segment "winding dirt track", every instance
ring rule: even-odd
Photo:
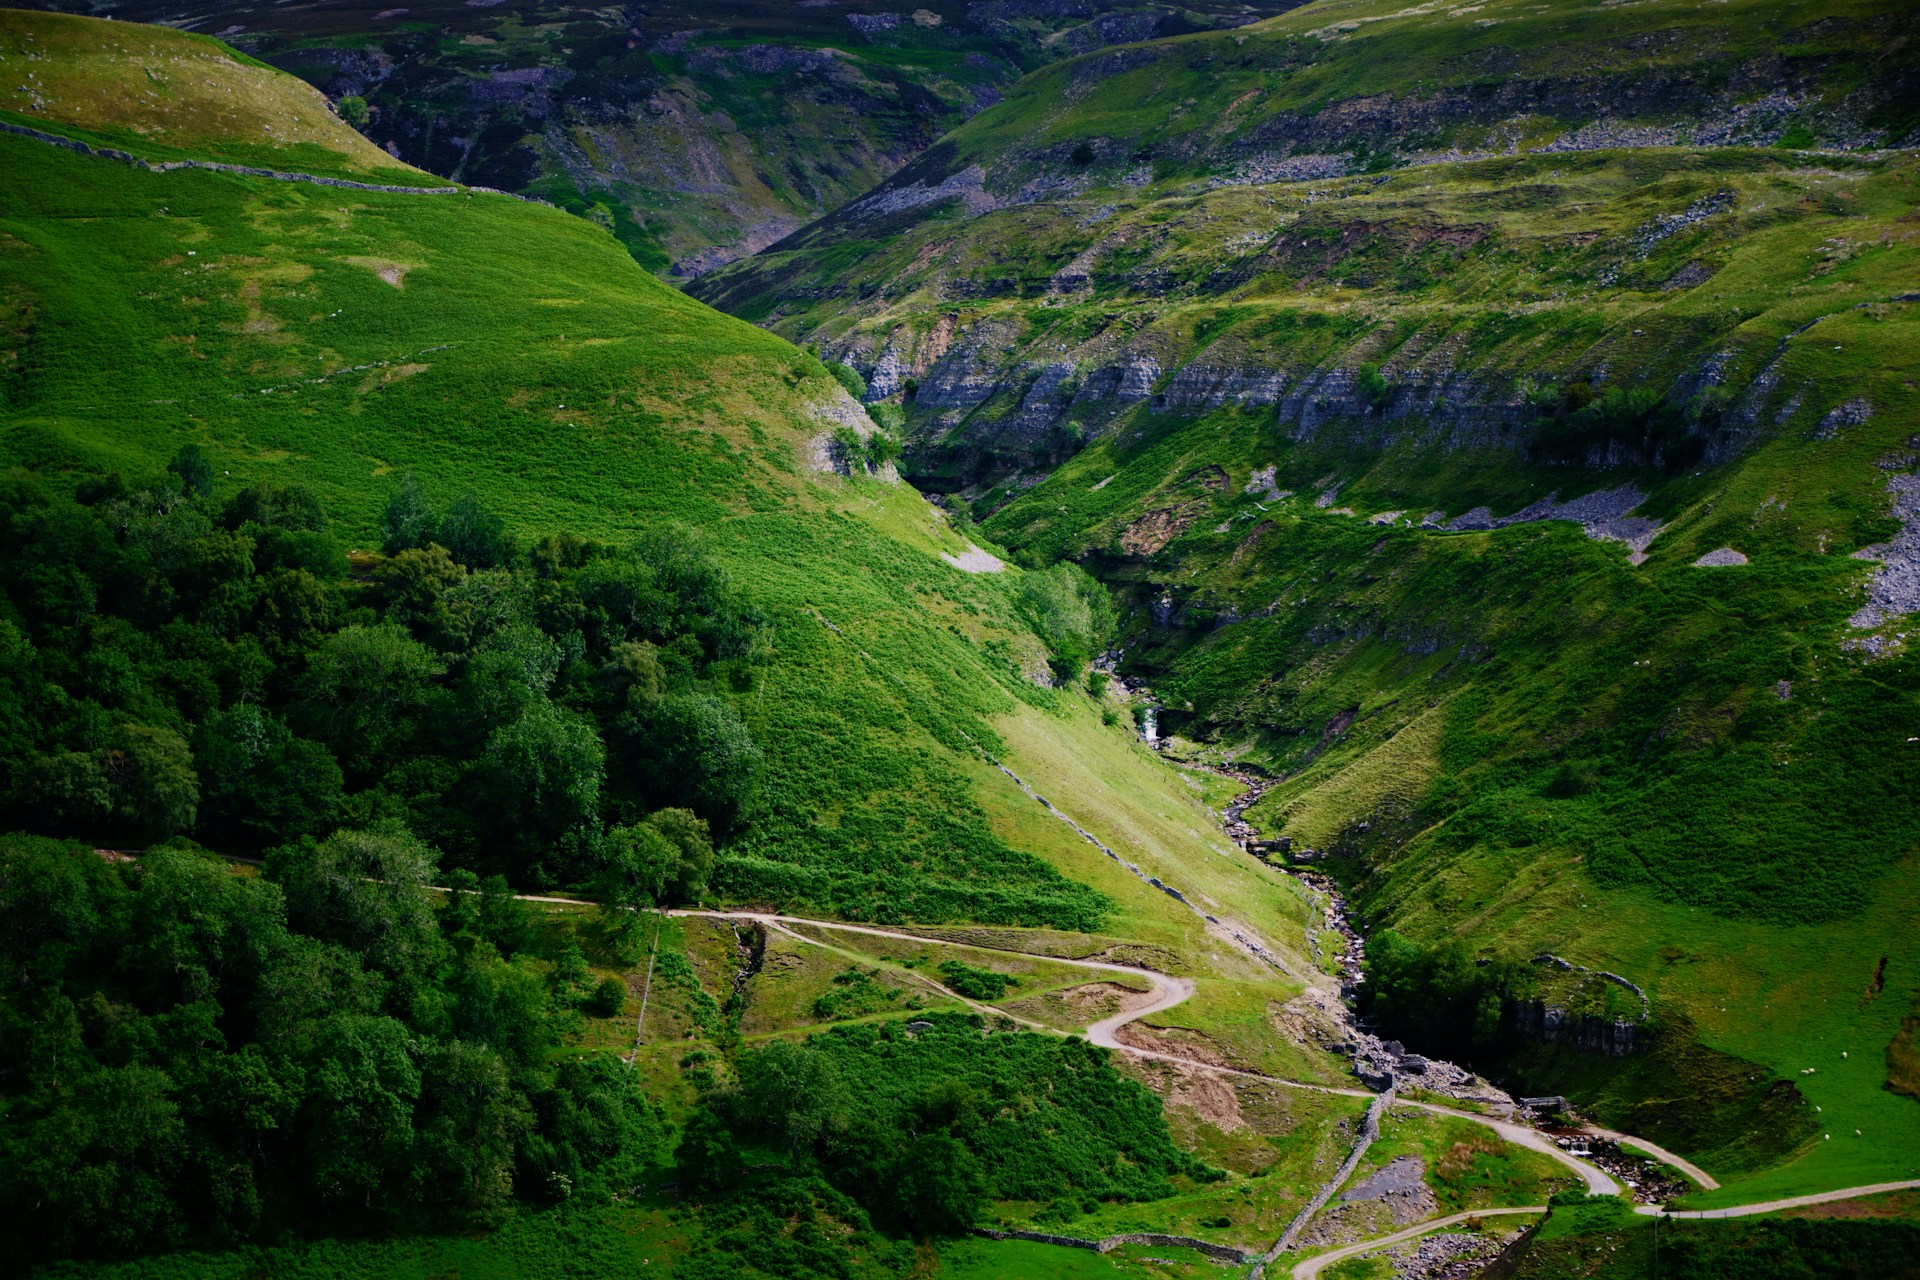
[[[1547,1206],[1519,1207],[1470,1210],[1417,1224],[1395,1233],[1313,1256],[1295,1265],[1290,1273],[1294,1280],[1311,1280],[1328,1267],[1349,1258],[1403,1243],[1431,1231],[1477,1218],[1512,1215],[1546,1213]]]
[[[1212,1064],[1123,1044],[1115,1035],[1122,1026],[1180,1004],[1194,994],[1193,980],[1110,962],[1046,956],[874,927],[761,912],[679,909],[666,914],[754,922],[811,945],[827,945],[794,931],[794,925],[936,945],[958,946],[1145,979],[1152,985],[1153,999],[1141,1007],[1105,1018],[1078,1034],[1092,1043],[1137,1057],[1238,1078],[1252,1079],[1289,1088],[1353,1097],[1376,1097],[1370,1090],[1315,1084]],[[1543,1154],[1580,1175],[1591,1195],[1618,1195],[1623,1188],[1603,1169],[1568,1154],[1539,1132],[1505,1120],[1427,1102],[1396,1097],[1394,1104],[1469,1121],[1490,1129],[1509,1142]],[[1720,1209],[1670,1211],[1655,1205],[1636,1206],[1636,1213],[1680,1219],[1710,1219],[1742,1217],[1920,1187],[1920,1180],[1874,1184]],[[1465,1214],[1414,1226],[1405,1231],[1310,1259],[1292,1272],[1297,1280],[1306,1280],[1334,1260],[1407,1239],[1472,1215]],[[1696,1165],[1634,1135],[1596,1128],[1598,1135],[1631,1143],[1688,1174],[1708,1190],[1719,1184]],[[921,973],[921,980],[977,1010],[1055,1034],[1070,1034],[961,996]],[[573,898],[518,895],[525,900],[588,907],[594,904]],[[1481,1215],[1539,1211],[1523,1208],[1473,1211]]]
[[[973,943],[961,943],[883,928],[748,911],[732,912],[684,909],[671,911],[670,915],[751,921],[813,945],[825,945],[794,931],[792,925],[930,944],[961,946],[1084,969],[1143,978],[1153,985],[1153,999],[1145,1005],[1095,1022],[1079,1035],[1095,1044],[1139,1058],[1165,1062],[1215,1074],[1255,1080],[1295,1089],[1352,1097],[1376,1098],[1370,1090],[1307,1083],[1236,1068],[1217,1066],[1166,1053],[1138,1048],[1119,1041],[1116,1034],[1122,1026],[1178,1005],[1194,994],[1193,980],[1111,962],[1037,955]],[[1622,1187],[1604,1170],[1572,1156],[1532,1129],[1492,1117],[1431,1103],[1396,1098],[1395,1104],[1464,1120],[1487,1127],[1510,1142],[1548,1156],[1580,1176],[1592,1194],[1617,1195]],[[1058,1035],[1058,1030],[1009,1014],[992,1006],[965,999],[922,974],[918,977],[974,1008]]]
[[[1719,1219],[1749,1216],[1839,1201],[1901,1190],[1920,1189],[1920,1179],[1882,1183],[1724,1208],[1697,1210],[1666,1210],[1663,1206],[1649,1205],[1636,1206],[1635,1211],[1641,1215],[1677,1219]]]

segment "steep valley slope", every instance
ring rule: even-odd
[[[1248,27],[1125,46],[1044,68],[871,193],[683,294],[646,271],[616,210],[592,220],[412,167],[344,125],[310,86],[201,35],[65,15],[0,11],[0,697],[0,898],[11,981],[0,1001],[0,1242],[61,1276],[577,1275],[786,1276],[1169,1274],[1193,1247],[1243,1265],[1309,1225],[1293,1261],[1427,1217],[1532,1206],[1614,1184],[1527,1131],[1418,1090],[1442,1053],[1697,1160],[1723,1183],[1701,1206],[1920,1177],[1914,999],[1920,986],[1920,678],[1909,640],[1920,529],[1912,55],[1893,7],[1479,5],[1398,9],[1343,2]],[[1351,1073],[1338,911],[1285,864],[1337,880],[1371,933],[1363,1008],[1408,1045],[1404,1097]],[[299,759],[326,811],[235,810],[230,782]],[[435,971],[409,972],[375,905],[409,891]],[[1259,859],[1221,833],[1217,815],[1252,778]],[[1110,1254],[964,1237],[972,1225],[1119,1244]],[[1089,14],[1042,5],[1027,38]],[[1131,718],[1150,707],[1167,749],[1145,746]]]
[[[1834,1185],[1870,1168],[1907,1178],[1920,1110],[1895,1090],[1920,961],[1911,925],[1920,889],[1920,702],[1912,644],[1920,435],[1915,53],[1901,6],[1479,4],[1409,8],[1348,0],[1310,5],[1258,25],[1094,54],[1039,71],[877,190],[750,260],[701,278],[693,293],[858,368],[873,401],[899,405],[910,435],[906,471],[1033,565],[1071,558],[1111,583],[1125,600],[1123,675],[1143,681],[1178,748],[1253,764],[1280,778],[1247,815],[1262,833],[1346,881],[1370,923],[1492,964],[1453,980],[1467,1023],[1482,994],[1507,1016],[1476,1049],[1540,1092],[1562,1092],[1758,1188]],[[1618,1044],[1637,1026],[1642,1052],[1614,1058],[1570,1043]],[[1527,1008],[1568,1019],[1544,1046]]]
[[[1050,674],[1064,668],[1040,586],[1063,579],[1003,564],[882,463],[863,461],[876,432],[839,381],[811,354],[682,295],[647,274],[609,233],[540,203],[448,184],[390,159],[317,108],[311,89],[201,36],[53,14],[0,13],[0,59],[16,97],[0,131],[0,496],[8,959],[5,1229],[23,1259],[209,1249],[153,1262],[184,1275],[248,1269],[247,1240],[369,1232],[280,1262],[425,1267],[438,1248],[706,1259],[684,1274],[789,1274],[740,1260],[834,1232],[834,1274],[897,1274],[916,1264],[905,1229],[734,1154],[738,1176],[773,1179],[710,1221],[671,1184],[668,1134],[695,1129],[771,1046],[800,1032],[839,1054],[861,1112],[896,1146],[923,1132],[930,1116],[996,1157],[969,1210],[1017,1227],[1179,1228],[1216,1245],[1266,1248],[1344,1152],[1366,1099],[1324,1043],[1335,982],[1317,953],[1322,906],[1297,881],[1242,855],[1222,835],[1196,781],[1145,750],[1110,701]],[[703,893],[743,917],[647,918],[590,908],[577,894],[608,894],[597,865],[637,836],[647,773],[620,737],[648,733],[646,715],[692,714],[700,757],[761,761],[756,801],[733,808],[686,796],[718,844]],[[290,980],[337,993],[293,1009],[294,999],[246,994],[260,971],[281,978],[299,939],[270,946],[226,915],[244,898],[269,919],[302,892],[288,870],[344,847],[382,858],[329,889],[342,902],[405,885],[479,978],[449,994],[367,976],[357,955],[315,961]],[[1136,1033],[1245,1074],[1238,1089],[1181,1062],[1117,1065],[1079,1040],[1037,1035],[979,1002],[1000,998],[1029,1026],[1081,1031],[1132,990],[1090,983],[1047,957],[1103,957],[1177,976],[1190,997]],[[553,1091],[608,1063],[656,1139],[629,1184],[580,1183],[570,1208],[538,1212],[584,1175],[552,1147],[514,1146],[537,1122],[543,1139],[569,1122]],[[1395,1117],[1401,1143],[1445,1150],[1462,1126],[1478,1144],[1452,1174],[1472,1202],[1533,1201],[1569,1181],[1566,1170],[1457,1118]],[[914,926],[922,951],[796,940],[760,917],[767,911]],[[603,635],[608,616],[641,625],[663,600],[636,580],[719,609],[658,643]],[[232,776],[266,759],[309,811],[233,809]],[[433,1104],[452,1060],[479,1064],[468,1129]],[[397,1264],[383,1241],[412,1231],[501,1228],[499,1243],[450,1236]],[[328,1036],[386,1035],[390,1056],[350,1055],[354,1077]],[[400,536],[430,518],[461,558]],[[425,1174],[382,1182],[381,1161],[416,1161]],[[297,1029],[281,1041],[250,1039],[284,1012]],[[429,1211],[466,1187],[468,1219]],[[978,1091],[944,1092],[890,1061]],[[605,1116],[584,1119],[588,1141],[613,1141]],[[1079,1160],[1057,1189],[1034,1170]],[[517,1033],[506,1004],[546,1011]],[[859,1162],[881,1155],[856,1145],[824,1148]]]
[[[441,504],[469,488],[527,537],[561,531],[607,539],[670,521],[699,528],[769,620],[768,640],[739,678],[776,758],[768,829],[721,859],[731,893],[858,912],[1076,927],[1106,913],[1093,896],[989,835],[972,793],[1010,785],[982,757],[1020,749],[995,727],[1050,714],[1126,743],[1071,695],[1034,685],[1047,653],[1008,595],[1017,573],[969,574],[941,559],[967,550],[942,514],[889,474],[832,462],[831,432],[861,415],[817,362],[778,339],[711,311],[644,275],[593,225],[504,195],[390,195],[187,170],[158,173],[9,135],[7,277],[7,455],[50,476],[162,465],[184,441],[201,442],[229,475],[306,485],[363,547],[378,545],[378,513],[406,474]],[[87,20],[19,17],[6,34],[35,44]],[[1173,840],[1199,840],[1210,824],[1190,805]],[[967,850],[1005,861],[991,878],[966,870]],[[171,36],[174,53],[192,58],[211,43]],[[824,762],[822,740],[851,754]],[[1072,783],[1093,802],[1103,783]],[[1131,895],[1159,913],[1157,892]]]

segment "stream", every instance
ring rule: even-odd
[[[1264,840],[1244,814],[1281,779],[1239,764],[1216,765],[1167,753],[1165,738],[1147,742],[1172,763],[1232,780],[1243,787],[1221,811],[1223,830],[1244,852],[1305,886],[1322,913],[1322,925],[1309,927],[1307,939],[1317,965],[1339,971],[1340,999],[1319,1005],[1344,1038],[1326,1037],[1320,1042],[1331,1051],[1351,1055],[1356,1076],[1368,1087],[1385,1095],[1409,1087],[1480,1104],[1493,1114],[1521,1120],[1523,1111],[1505,1091],[1451,1063],[1408,1052],[1396,1041],[1386,1041],[1357,1025],[1352,1006],[1364,977],[1365,940],[1336,881],[1321,871],[1275,864],[1272,855],[1288,848],[1288,842]],[[1660,1203],[1691,1191],[1687,1183],[1662,1172],[1656,1163],[1620,1150],[1612,1132],[1585,1123],[1546,1124],[1546,1137],[1561,1149],[1605,1169],[1626,1186],[1635,1201]],[[1667,1151],[1661,1156],[1708,1190],[1719,1184],[1702,1169]],[[1638,988],[1610,973],[1605,975],[1643,995]],[[1330,938],[1336,948],[1329,957],[1323,945]]]
[[[1241,788],[1220,813],[1223,831],[1242,851],[1302,886],[1321,914],[1319,924],[1307,926],[1307,941],[1317,966],[1339,976],[1338,994],[1309,985],[1300,998],[1314,1007],[1310,1033],[1327,1051],[1350,1059],[1356,1077],[1376,1092],[1413,1089],[1482,1106],[1495,1115],[1517,1118],[1521,1110],[1509,1094],[1456,1064],[1410,1052],[1398,1041],[1385,1040],[1358,1025],[1352,1006],[1364,977],[1365,939],[1340,888],[1330,876],[1311,869],[1280,865],[1272,855],[1290,850],[1290,840],[1265,841],[1245,816],[1248,809],[1282,779],[1238,763],[1214,764],[1173,754],[1169,739],[1158,733],[1151,692],[1141,682],[1119,679],[1126,696],[1143,701],[1141,741],[1170,762],[1232,780]]]

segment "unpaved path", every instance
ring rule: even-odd
[[[1595,1126],[1589,1125],[1586,1130],[1589,1134],[1616,1142],[1628,1143],[1685,1174],[1705,1190],[1716,1190],[1721,1184],[1703,1169],[1675,1153],[1653,1144],[1642,1138]]]
[[[866,926],[748,911],[719,911],[679,909],[666,914],[759,922],[812,945],[824,945],[787,927],[795,924],[929,944],[959,946],[1147,979],[1154,998],[1137,1008],[1102,1020],[1080,1035],[1098,1045],[1137,1057],[1303,1090],[1352,1097],[1379,1097],[1373,1091],[1316,1084],[1200,1062],[1176,1055],[1137,1048],[1117,1041],[1116,1032],[1126,1024],[1180,1004],[1194,993],[1192,980],[1111,962],[1053,957]],[[1604,1171],[1567,1153],[1538,1132],[1515,1123],[1433,1103],[1395,1097],[1393,1104],[1466,1120],[1492,1130],[1507,1141],[1545,1155],[1580,1175],[1592,1195],[1618,1195],[1622,1188]],[[1714,1219],[1744,1217],[1910,1189],[1920,1189],[1920,1179],[1864,1185],[1726,1208],[1670,1211],[1656,1205],[1636,1205],[1637,1214],[1681,1219]],[[1720,1185],[1701,1168],[1641,1137],[1596,1127],[1589,1131],[1614,1141],[1629,1143],[1683,1171],[1710,1191]],[[1394,1243],[1474,1214],[1466,1214],[1413,1227],[1406,1232],[1308,1260],[1313,1270],[1294,1269],[1295,1278],[1313,1275],[1336,1259]],[[1059,1034],[1056,1029],[968,999],[921,975],[930,985],[978,1010],[1009,1019],[1041,1031]],[[592,901],[562,896],[515,895],[519,900],[582,907],[596,906]],[[1491,1209],[1473,1211],[1481,1216],[1539,1211],[1532,1209]],[[252,859],[228,857],[234,861],[258,863]]]
[[[1725,1208],[1698,1210],[1666,1210],[1663,1206],[1649,1205],[1636,1206],[1636,1212],[1643,1215],[1676,1219],[1717,1219],[1743,1217],[1834,1202],[1890,1192],[1920,1188],[1920,1180],[1908,1180],[1869,1185]],[[1639,1140],[1628,1138],[1637,1144]]]
[[[1048,956],[873,927],[760,912],[675,909],[665,914],[758,922],[811,945],[826,945],[791,930],[793,924],[935,945],[959,946],[1147,979],[1154,999],[1131,1011],[1116,1014],[1089,1027],[1082,1037],[1109,1049],[1144,1058],[1290,1088],[1344,1096],[1378,1098],[1372,1091],[1302,1082],[1134,1047],[1117,1041],[1117,1030],[1130,1022],[1178,1005],[1194,993],[1192,980],[1111,962]],[[1537,1131],[1503,1120],[1432,1103],[1394,1097],[1394,1104],[1461,1119],[1489,1128],[1508,1141],[1545,1155],[1581,1175],[1591,1194],[1618,1195],[1622,1188],[1604,1171],[1565,1152]],[[1743,1217],[1920,1187],[1920,1179],[1859,1186],[1747,1205],[1708,1210],[1670,1211],[1651,1205],[1635,1207],[1642,1215],[1692,1219]],[[1533,1207],[1479,1210],[1420,1225],[1400,1233],[1307,1260],[1293,1273],[1297,1280],[1312,1275],[1339,1258],[1385,1246],[1468,1217],[1543,1211]],[[1604,1136],[1635,1145],[1708,1183],[1713,1180],[1697,1167],[1636,1136],[1608,1130],[1594,1130]],[[921,974],[926,982],[974,1008],[1045,1032],[1061,1034],[1055,1029],[964,998]],[[562,896],[515,895],[519,900],[582,907],[596,906],[592,901]]]
[[[1476,1209],[1421,1223],[1392,1234],[1327,1252],[1304,1260],[1294,1266],[1291,1272],[1292,1280],[1311,1280],[1328,1267],[1355,1256],[1373,1252],[1408,1241],[1434,1230],[1464,1222],[1470,1219],[1510,1215],[1546,1213],[1546,1205],[1504,1208]]]
[[[1623,1188],[1613,1177],[1600,1168],[1569,1154],[1538,1131],[1513,1122],[1428,1102],[1401,1099],[1401,1105],[1450,1117],[1469,1120],[1491,1129],[1507,1141],[1548,1156],[1581,1176],[1591,1195],[1621,1195]],[[1638,1139],[1626,1139],[1638,1143]]]
[[[1246,1070],[1208,1064],[1174,1054],[1137,1048],[1119,1041],[1116,1032],[1125,1025],[1181,1004],[1194,993],[1194,981],[1144,968],[1103,961],[1047,956],[971,943],[962,943],[879,927],[796,917],[767,912],[676,909],[667,913],[676,916],[751,921],[814,945],[825,945],[792,930],[793,925],[935,945],[959,946],[1080,968],[1144,978],[1152,985],[1152,999],[1139,1007],[1104,1018],[1078,1035],[1096,1044],[1137,1057],[1304,1090],[1344,1096],[1377,1099],[1383,1096],[1368,1090],[1302,1082]],[[1436,1104],[1395,1098],[1392,1103],[1461,1119],[1490,1128],[1509,1141],[1545,1155],[1580,1175],[1592,1194],[1618,1195],[1622,1188],[1606,1172],[1563,1151],[1538,1132],[1511,1122]],[[978,1010],[1057,1034],[1056,1030],[982,1003],[966,999],[927,978],[928,983]],[[571,899],[535,899],[568,903]]]

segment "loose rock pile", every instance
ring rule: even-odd
[[[1503,1247],[1503,1241],[1497,1237],[1475,1233],[1435,1233],[1389,1252],[1396,1280],[1460,1280],[1480,1274],[1487,1261]]]
[[[1580,1130],[1549,1131],[1550,1137],[1558,1146],[1606,1170],[1624,1185],[1635,1201],[1664,1204],[1696,1189],[1688,1181],[1666,1174],[1656,1161],[1625,1152],[1613,1141],[1589,1136]]]

